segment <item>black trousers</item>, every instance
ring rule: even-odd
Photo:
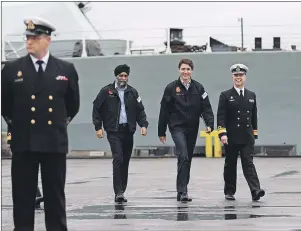
[[[124,126],[120,125],[118,132],[107,132],[107,138],[110,144],[113,160],[113,186],[115,195],[119,193],[123,193],[126,191],[128,179],[128,169],[133,147],[133,133],[129,132],[128,128],[125,124]]]
[[[176,154],[178,160],[177,165],[177,179],[176,184],[177,192],[179,193],[188,192],[187,186],[188,186],[190,178],[190,174],[191,164],[193,153],[195,147],[198,131],[198,126],[197,126],[189,128],[190,127],[180,127],[174,128],[170,130],[172,137],[173,140],[175,144]]]
[[[67,231],[65,198],[65,191],[64,193],[66,174],[66,154],[56,153],[46,153],[27,152],[23,153],[12,153],[12,160],[11,171],[12,187],[13,207],[14,231],[34,231],[35,213],[35,200],[37,193],[38,180],[39,164],[41,167],[41,175],[44,200],[45,223],[47,231]]]
[[[240,155],[243,173],[248,184],[252,195],[255,192],[260,189],[260,184],[256,170],[253,162],[254,148],[254,144],[234,144],[230,143],[227,145],[225,145],[225,153],[224,176],[224,183],[225,181],[224,190],[224,194],[230,194],[234,195],[236,191],[237,173],[237,162],[238,154]]]

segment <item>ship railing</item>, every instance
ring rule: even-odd
[[[21,51],[25,50],[26,47],[25,44],[22,46],[18,48],[15,48],[11,42],[12,41],[8,40],[2,39],[2,49],[1,53],[2,61],[6,61],[6,56],[10,56],[13,55],[17,58],[19,58],[21,56],[20,53]],[[8,49],[4,49],[7,47],[8,47]]]
[[[117,50],[117,52],[110,52],[114,55],[127,55],[162,54],[166,54],[171,53],[170,42],[167,38],[170,37],[170,31],[169,27],[166,31],[166,35],[162,36],[162,40],[167,39],[167,47],[163,47],[164,45],[160,45],[160,48],[155,46],[149,47],[144,46],[139,47],[139,46],[132,47],[132,41],[128,39],[124,39],[125,43],[122,48],[117,46],[111,48]],[[16,34],[9,34],[3,35],[2,40],[2,52],[1,56],[3,61],[14,59],[22,56],[27,53],[26,50],[24,35],[20,33],[20,34],[14,33]],[[53,34],[55,38],[52,43],[58,42],[62,41],[62,43],[68,41],[74,41],[74,43],[77,41],[81,41],[81,47],[80,51],[81,51],[79,55],[74,57],[86,57],[90,56],[87,51],[89,48],[87,44],[87,40],[91,40],[86,36],[82,34],[82,38],[78,39],[73,38],[69,40],[59,40],[60,34],[61,33]],[[61,50],[55,49],[55,55],[61,57],[72,57],[74,50],[71,51],[69,46],[69,48],[62,48]],[[101,48],[105,50],[107,49],[111,49],[105,46]],[[71,49],[74,49],[76,44],[73,44]]]
[[[131,55],[160,54],[182,53],[208,52],[230,52],[230,49],[217,45],[211,46],[206,35],[196,35],[196,32],[191,31],[185,34],[185,39],[190,40],[186,45],[181,36],[178,39],[173,33],[171,28],[152,28],[153,33],[149,32],[145,33],[138,30],[135,35],[128,32],[127,29],[121,30],[100,30],[100,33],[105,34],[102,39],[92,39],[88,36],[92,36],[89,31],[73,31],[62,33],[58,33],[54,34],[54,38],[51,45],[55,45],[55,54],[61,57],[70,58],[97,56]],[[2,60],[16,58],[26,54],[25,45],[23,37],[21,34],[8,34],[4,35],[2,43]],[[238,40],[236,35],[231,33],[232,34],[220,35],[228,44],[238,44]],[[99,43],[100,47],[100,55],[98,52],[94,52],[94,48],[89,45],[95,41]],[[78,55],[73,55],[72,51],[76,48],[75,43],[80,40],[80,51]],[[131,40],[132,36],[137,36],[134,41]],[[246,51],[252,52],[252,50],[247,49]],[[24,46],[20,47],[20,42]],[[215,34],[214,36],[218,36],[220,34]],[[89,53],[93,50],[93,54]],[[122,41],[119,44],[118,40]],[[129,29],[130,31],[135,29]],[[239,49],[237,52],[241,52]]]

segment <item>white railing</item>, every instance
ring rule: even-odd
[[[164,54],[168,54],[172,53],[170,41],[168,38],[170,38],[170,28],[161,29],[154,29],[162,33],[162,32],[166,31],[160,36],[154,36],[149,34],[145,35],[142,32],[138,39],[138,40],[133,42],[131,39],[118,39],[123,37],[121,31],[119,31],[120,35],[119,37],[116,32],[114,36],[110,37],[110,39],[95,39],[101,43],[100,50],[115,50],[115,52],[111,52],[111,55],[131,55]],[[80,57],[88,57],[87,48],[87,40],[91,40],[89,33],[74,31],[75,32],[58,33],[54,34],[52,39],[53,41],[51,45],[58,42],[58,41],[63,43],[69,41],[74,44],[69,44],[69,48],[66,48],[66,46],[61,46],[59,54],[56,49],[56,55],[60,57],[71,57],[74,50],[75,43],[80,39],[74,39],[82,36],[81,43],[82,51]],[[25,43],[21,34],[13,34],[5,36],[3,41],[2,52],[3,60],[12,56],[17,57],[23,56],[19,53],[26,53],[26,48]],[[22,47],[19,45],[22,44]]]
[[[2,46],[1,53],[1,59],[2,61],[6,61],[5,52],[5,41],[3,38],[1,41],[1,48]]]
[[[119,30],[99,30],[98,32],[102,35],[102,39],[93,38],[99,41],[101,51],[104,51],[104,56],[113,55],[129,55],[152,54],[169,54],[175,52],[170,41],[170,28],[150,28],[138,29],[124,28]],[[241,48],[242,40],[247,52],[254,48],[254,38],[260,34],[267,31],[271,28],[276,28],[269,25],[256,27],[256,32],[251,32],[245,26],[243,36],[240,35],[240,25],[227,26],[227,31],[224,33],[218,33],[221,27],[204,26],[196,27],[182,27],[183,33],[182,37],[185,42],[185,49],[190,45],[193,49],[196,47],[205,47],[206,49],[201,48],[201,52],[211,52],[211,48],[209,42],[209,38],[211,37],[230,46]],[[91,39],[91,31],[64,31],[64,33],[59,32],[53,36],[53,44],[59,41],[63,43],[71,42],[66,46],[62,46],[55,51],[60,57],[68,54],[72,57],[74,51],[75,41],[82,40],[81,44],[82,48],[81,57],[91,56],[87,52],[87,41]],[[285,50],[296,50],[291,47],[295,45],[298,50],[301,46],[301,29],[295,25],[285,25],[285,28],[288,27],[295,30],[289,30],[290,32],[282,35],[279,31],[279,35],[272,33],[268,33],[262,36],[262,48],[273,49],[273,37],[278,35],[281,39],[281,48]],[[25,44],[20,47],[20,43],[24,43],[21,34],[5,35],[2,41],[2,60],[13,55],[16,57],[22,56],[20,53],[26,53]],[[278,25],[279,29],[284,28],[284,25]],[[18,47],[14,46],[16,41],[18,41]],[[184,52],[194,52],[189,49]],[[195,52],[200,52],[197,48]]]

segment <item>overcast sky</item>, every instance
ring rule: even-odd
[[[238,18],[242,17],[244,21],[244,43],[245,47],[254,48],[254,37],[262,37],[262,44],[263,48],[272,48],[273,44],[273,37],[281,37],[281,47],[288,50],[292,44],[297,44],[297,49],[301,50],[301,2],[233,2],[229,3],[225,2],[191,2],[187,3],[183,2],[92,2],[88,4],[93,8],[87,14],[88,17],[104,39],[126,39],[133,40],[133,47],[151,47],[164,48],[163,44],[166,39],[166,31],[164,28],[170,27],[183,28],[183,38],[186,43],[192,45],[202,45],[208,43],[210,36],[223,42],[229,45],[241,46],[241,28]],[[80,30],[78,25],[82,24],[81,28],[86,28],[87,24],[84,18],[76,7],[72,2],[67,3],[72,5],[71,10],[63,4],[50,2],[37,2],[33,4],[28,3],[20,7],[16,7],[15,3],[7,3],[2,4],[10,7],[3,12],[3,20],[7,20],[3,24],[3,29],[4,33],[21,33],[24,29],[23,19],[27,14],[44,16],[54,23],[58,27],[59,39],[71,32],[77,35],[73,31]],[[17,21],[12,25],[12,20]],[[88,30],[92,30],[89,24]]]
[[[164,40],[165,32],[163,28],[169,27],[184,28],[183,32],[184,40],[189,44],[201,45],[207,43],[210,35],[213,37],[231,45],[241,46],[240,23],[237,18],[243,17],[244,21],[244,41],[247,46],[254,47],[254,37],[262,37],[263,41],[263,47],[272,48],[273,38],[279,36],[282,38],[282,47],[290,47],[291,44],[297,44],[301,50],[301,2],[289,3],[285,2],[250,2],[224,3],[192,2],[188,3],[180,2],[129,2],[125,3],[117,2],[91,2],[92,10],[86,14],[100,31],[102,36],[114,38],[121,37],[134,40],[134,45],[155,46],[161,46]],[[119,32],[118,29],[124,29]]]

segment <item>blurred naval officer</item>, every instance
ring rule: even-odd
[[[36,209],[40,209],[41,208],[40,204],[45,201],[44,200],[44,199],[40,190],[39,186],[37,186],[36,197],[35,203],[35,207]],[[8,124],[7,131],[7,145],[10,150],[11,141],[12,137],[11,130],[11,124]]]
[[[148,122],[142,101],[136,89],[128,84],[128,77],[130,73],[130,67],[125,64],[116,67],[114,73],[116,78],[114,82],[102,88],[93,102],[93,108],[92,117],[96,132],[97,138],[104,138],[103,128],[107,133],[107,138],[110,144],[113,158],[113,184],[115,195],[115,202],[127,202],[127,200],[124,196],[127,186],[128,178],[128,169],[133,147],[133,137],[136,130],[137,123],[141,127],[140,134],[146,136],[147,132]]]
[[[257,139],[257,101],[255,93],[245,88],[246,74],[248,72],[248,68],[242,64],[234,64],[230,69],[234,86],[231,89],[221,92],[218,105],[217,118],[217,123],[219,136],[225,148],[224,181],[224,192],[226,200],[235,200],[237,169],[237,161],[238,153],[240,156],[244,175],[250,188],[252,198],[255,202],[265,195],[265,191],[260,188],[260,184],[253,161],[255,139]]]
[[[78,75],[73,64],[54,57],[49,53],[49,47],[51,40],[51,34],[56,28],[46,20],[39,18],[29,18],[24,20],[26,27],[26,46],[28,55],[7,63],[2,71],[1,85],[2,107],[2,116],[11,125],[12,133],[14,137],[11,141],[12,161],[11,172],[12,178],[13,215],[15,231],[23,230],[34,231],[35,199],[38,181],[38,174],[39,164],[41,167],[41,175],[44,200],[46,230],[51,231],[67,231],[65,196],[66,162],[66,155],[68,151],[68,143],[67,126],[79,111],[79,96]]]
[[[192,61],[188,59],[183,59],[179,62],[178,66],[180,77],[166,86],[161,102],[161,105],[158,124],[158,134],[159,138],[162,143],[166,143],[166,136],[167,124],[176,148],[176,154],[178,158],[177,175],[177,180],[176,184],[177,192],[177,201],[189,201],[193,200],[188,195],[188,191],[187,187],[190,179],[190,175],[191,163],[198,133],[200,116],[204,118],[207,133],[210,133],[214,127],[214,116],[208,94],[207,93],[203,85],[191,77],[194,67],[194,65]]]

